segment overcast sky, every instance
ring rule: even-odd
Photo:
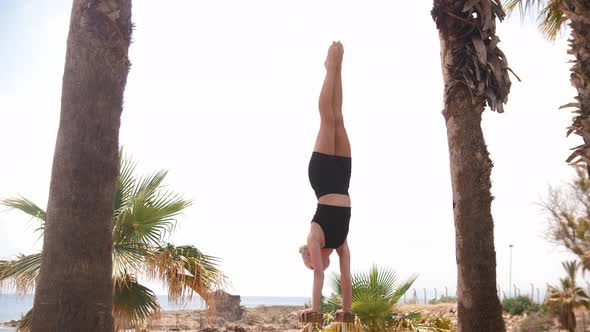
[[[222,268],[233,285],[228,291],[242,295],[310,296],[312,273],[302,264],[297,248],[304,243],[317,202],[307,179],[307,168],[319,123],[317,102],[323,78],[325,53],[332,40],[341,40],[345,48],[343,69],[344,115],[353,150],[353,170],[350,190],[353,206],[349,238],[353,270],[365,270],[373,264],[395,268],[402,279],[418,272],[415,288],[448,288],[454,292],[456,281],[455,246],[450,177],[445,123],[441,114],[443,89],[438,33],[430,15],[432,1],[356,1],[276,0],[160,1],[133,1],[134,41],[130,49],[131,68],[126,89],[120,141],[146,171],[169,169],[168,186],[196,202],[178,220],[177,231],[169,241],[178,244],[193,244],[206,253],[223,258]],[[514,17],[498,26],[499,44],[523,82],[514,81],[505,114],[485,112],[482,126],[495,168],[492,173],[498,284],[508,293],[509,244],[513,244],[513,282],[525,292],[532,282],[543,290],[546,283],[556,283],[563,274],[560,262],[569,256],[542,237],[547,224],[537,203],[546,194],[548,184],[557,185],[574,174],[565,162],[569,148],[581,143],[577,138],[564,138],[571,115],[557,107],[573,101],[574,89],[570,86],[566,36],[551,44],[541,37],[534,23]],[[0,198],[22,195],[45,207],[60,109],[61,86],[71,1],[20,1],[0,0],[0,140],[2,144]],[[17,212],[0,212],[0,260],[38,251],[41,246],[30,219]],[[159,294],[164,292],[159,283],[150,283]],[[338,264],[332,264],[329,271],[336,271]]]

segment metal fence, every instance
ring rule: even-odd
[[[455,289],[444,286],[439,288],[410,288],[398,302],[400,304],[418,304],[451,303],[456,301],[456,294]],[[497,286],[497,293],[498,297],[501,301],[507,298],[512,298],[520,296],[526,296],[532,303],[541,304],[546,300],[549,292],[549,284],[538,286],[531,283],[527,286],[514,284],[510,289],[503,289]],[[559,324],[554,316],[545,314],[531,314],[525,319],[521,321],[510,331],[529,332],[555,332],[564,331],[559,328]],[[590,332],[590,311],[586,310],[577,310],[576,315],[577,325],[575,329],[576,332]],[[586,290],[590,295],[590,282],[586,282]]]
[[[454,289],[450,289],[447,285],[440,288],[410,288],[399,301],[400,304],[428,304],[444,302],[454,302],[451,300],[456,299],[456,294]],[[520,287],[515,284],[508,290],[497,287],[497,294],[499,299],[512,298],[520,296],[526,296],[533,303],[541,304],[546,300],[549,290],[549,285],[547,284],[540,287],[531,283],[528,287]],[[586,281],[588,294],[590,294],[590,283]]]

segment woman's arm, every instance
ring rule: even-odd
[[[312,298],[312,305],[311,310],[314,312],[320,312],[320,302],[322,291],[324,279],[324,267],[321,252],[320,239],[310,234],[308,238],[308,249],[310,253],[311,259],[313,266],[314,276]]]
[[[341,283],[342,294],[343,312],[351,312],[352,296],[352,287],[350,267],[350,251],[346,240],[345,243],[341,247],[337,249],[340,261],[340,265]]]

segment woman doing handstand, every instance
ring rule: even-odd
[[[339,42],[333,42],[329,49],[325,64],[326,74],[319,99],[320,125],[319,131],[309,165],[309,180],[318,200],[317,209],[312,221],[306,244],[300,248],[304,263],[308,268],[313,270],[314,276],[311,308],[302,311],[299,315],[320,311],[320,300],[324,279],[324,270],[330,265],[329,256],[335,250],[339,257],[342,295],[342,309],[338,312],[351,312],[352,290],[350,271],[350,252],[347,241],[351,211],[351,203],[348,191],[351,173],[351,150],[342,115],[342,92],[341,69],[343,54],[343,45]]]

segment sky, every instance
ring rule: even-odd
[[[314,0],[280,1],[269,0],[167,1],[133,1],[134,35],[129,55],[132,65],[125,92],[120,142],[146,173],[159,169],[169,169],[168,187],[195,201],[177,221],[176,231],[169,240],[176,245],[190,244],[223,260],[221,267],[229,279],[228,292],[248,296],[310,296],[313,275],[302,263],[297,248],[304,243],[317,202],[307,178],[307,167],[319,124],[317,101],[325,72],[323,65],[328,45],[338,39],[345,47],[343,70],[344,116],[352,147],[353,169],[350,190],[353,205],[349,237],[353,271],[364,271],[374,264],[395,269],[402,280],[418,273],[414,289],[456,289],[455,241],[446,129],[441,113],[443,90],[438,33],[430,15],[432,1],[358,1]],[[560,262],[574,257],[545,240],[546,218],[538,205],[550,185],[559,185],[574,175],[565,162],[571,147],[581,144],[579,139],[564,137],[572,115],[558,106],[571,102],[575,93],[569,82],[566,34],[553,43],[542,38],[533,20],[514,16],[498,26],[498,35],[512,69],[523,79],[514,81],[504,115],[485,110],[482,127],[494,167],[491,175],[498,285],[508,294],[510,267],[510,243],[514,245],[512,253],[512,282],[525,292],[533,285],[543,290],[547,282],[555,284],[564,273]],[[0,198],[23,195],[45,208],[60,109],[61,86],[71,1],[0,0],[0,138],[3,156],[0,165]],[[0,211],[0,260],[37,252],[42,246],[31,219],[15,211]],[[166,293],[160,282],[146,281],[158,293]],[[335,255],[327,274],[338,270]],[[323,294],[331,293],[327,283]]]

